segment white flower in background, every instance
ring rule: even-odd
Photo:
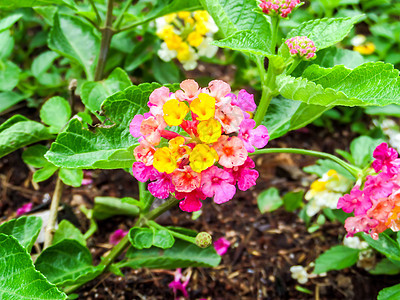
[[[307,283],[308,281],[309,276],[306,270],[303,266],[297,265],[296,266],[292,266],[290,269],[291,275],[292,278],[298,281],[298,283],[303,284]]]
[[[156,20],[156,33],[163,41],[160,49],[157,53],[162,60],[169,61],[174,58],[177,58],[185,70],[191,70],[196,68],[199,57],[204,56],[211,58],[216,54],[218,47],[211,45],[213,34],[218,31],[218,28],[209,14],[205,11],[198,11],[192,12],[182,11],[182,12],[170,14]]]
[[[322,208],[327,208],[336,209],[339,198],[351,188],[354,182],[339,174],[334,170],[329,170],[327,173],[323,174],[322,178],[316,180],[311,184],[310,189],[305,195],[305,199],[309,202],[306,209],[306,212],[309,217],[311,217],[318,213]]]
[[[360,250],[368,248],[368,243],[364,241],[362,241],[359,237],[353,236],[355,237],[345,237],[343,241],[343,245],[350,248],[356,249],[360,249]]]
[[[366,36],[365,36],[361,34],[357,34],[359,35],[355,35],[350,41],[350,43],[354,46],[359,46],[365,43],[366,41]]]
[[[374,124],[382,129],[383,133],[387,136],[389,140],[389,144],[399,152],[400,152],[400,129],[399,125],[395,124],[397,123],[391,119],[384,119],[382,122],[374,121]]]

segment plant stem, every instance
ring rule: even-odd
[[[112,27],[112,20],[113,4],[113,0],[108,0],[107,10],[105,24],[104,28],[101,29],[102,37],[101,41],[100,52],[96,68],[94,80],[98,81],[102,79],[107,57],[111,42],[111,40],[115,32]]]
[[[196,239],[193,237],[188,236],[174,231],[164,227],[165,226],[160,225],[157,223],[153,221],[147,221],[148,225],[151,227],[162,230],[167,230],[173,236],[179,239],[184,240],[191,243],[196,244]]]
[[[139,217],[134,226],[135,227],[140,227],[148,220],[153,220],[179,203],[182,200],[178,200],[172,197],[162,204],[153,210],[149,212],[143,216]],[[103,273],[111,263],[130,245],[128,234],[108,253],[108,255],[103,258],[99,266],[104,266]],[[63,290],[67,293],[70,293],[74,291],[87,282],[84,282],[79,284],[68,287]]]
[[[249,155],[265,154],[274,153],[292,153],[305,155],[317,157],[325,159],[329,159],[335,162],[341,166],[349,172],[357,179],[362,174],[362,170],[359,168],[350,164],[331,154],[311,150],[292,148],[270,148],[266,149],[261,149],[257,150],[253,153],[249,153]]]
[[[280,20],[278,16],[276,16],[271,18],[271,31],[272,35],[271,44],[271,53],[274,54],[276,53],[276,49],[277,40],[279,25]]]
[[[124,6],[121,11],[119,15],[114,23],[113,27],[117,30],[118,30],[121,23],[124,17],[124,15],[129,8],[133,1],[134,0],[129,0],[125,2]]]
[[[132,29],[136,27],[145,23],[147,23],[156,18],[150,18],[152,19],[148,19],[140,20],[127,26],[117,30],[118,33],[124,31]]]
[[[98,24],[101,24],[102,20],[101,21],[101,17],[95,4],[93,0],[89,0],[89,2],[93,9],[96,15],[96,19]]]
[[[50,246],[51,246],[53,240],[55,228],[55,224],[57,219],[58,211],[59,206],[62,195],[64,184],[61,180],[59,176],[57,176],[57,179],[55,188],[51,203],[49,220],[45,230],[45,237],[44,248],[42,249],[45,249]]]
[[[300,63],[301,61],[301,59],[297,58],[295,58],[293,62],[290,66],[288,70],[286,71],[286,75],[290,75],[296,68]]]

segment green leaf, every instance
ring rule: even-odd
[[[154,235],[155,233],[155,229],[151,228],[146,228],[135,227],[131,228],[128,235],[129,235],[129,239],[133,247],[137,249],[149,248],[153,246]]]
[[[53,244],[59,243],[58,242],[66,239],[75,240],[84,246],[86,246],[86,241],[83,235],[80,230],[73,225],[73,224],[66,220],[62,220],[59,224],[53,238]]]
[[[163,84],[168,83],[172,83],[181,81],[180,77],[180,73],[179,69],[175,63],[171,61],[172,62],[165,62],[160,59],[156,56],[155,55],[152,64],[152,69],[154,77],[159,83]]]
[[[23,152],[22,157],[23,161],[27,164],[32,166],[36,168],[44,167],[48,162],[44,155],[48,150],[47,146],[42,145],[38,144],[28,148]]]
[[[385,288],[380,291],[378,295],[377,300],[389,300],[400,299],[400,284],[398,284],[391,287]]]
[[[52,165],[54,164],[48,163],[41,169],[35,171],[32,178],[33,181],[38,183],[46,180],[50,178],[59,168],[59,167]]]
[[[70,186],[77,187],[81,186],[83,178],[83,171],[80,169],[73,169],[61,168],[59,172],[59,176],[60,178],[64,183],[65,184]]]
[[[281,197],[279,195],[279,190],[276,188],[272,187],[260,193],[257,199],[257,201],[258,207],[261,213],[270,212],[271,212],[277,209],[283,205],[283,201]]]
[[[216,252],[213,247],[201,248],[191,243],[177,239],[174,245],[170,248],[163,250],[157,247],[152,247],[149,249],[138,250],[130,247],[126,255],[128,259],[120,263],[115,264],[114,267],[130,267],[136,269],[142,267],[157,269],[172,269],[190,267],[214,267],[220,264],[221,258]]]
[[[386,234],[383,233],[379,234],[379,238],[377,240],[371,239],[373,238],[366,234],[361,235],[367,243],[373,248],[379,252],[383,254],[389,259],[396,261],[400,261],[400,248],[398,243],[391,238]]]
[[[100,38],[96,33],[94,27],[83,21],[79,18],[70,15],[56,14],[54,18],[54,25],[50,32],[48,43],[49,48],[58,53],[76,62],[82,66],[89,81],[94,79],[94,74],[100,47]]]
[[[399,105],[391,104],[393,105],[389,105],[382,107],[378,107],[372,106],[366,107],[365,112],[365,113],[370,115],[387,116],[400,117],[400,107]]]
[[[112,126],[100,126],[93,132],[83,128],[82,123],[73,118],[66,129],[58,135],[56,141],[52,143],[50,150],[46,155],[49,161],[58,166],[68,168],[75,168],[90,169],[101,168],[106,169],[131,168],[134,161],[133,150],[138,144],[137,139],[132,137],[129,131],[129,125],[131,121],[136,114],[142,114],[148,111],[147,103],[150,95],[153,90],[162,86],[155,83],[147,83],[137,86],[133,86],[111,96],[104,102],[102,107],[105,114],[116,124]],[[176,88],[174,85],[169,88]]]
[[[321,50],[325,48],[329,47],[339,42],[345,38],[352,28],[354,24],[358,22],[364,16],[362,15],[352,17],[348,18],[330,18],[318,19],[306,22],[301,24],[289,32],[287,38],[298,36],[306,36],[312,40],[315,44],[317,50]]]
[[[73,3],[73,1],[67,0],[0,0],[0,8],[10,9],[14,9],[22,7],[46,6],[49,5],[65,5],[70,7],[73,8],[75,7]]]
[[[370,273],[374,275],[396,275],[400,273],[400,266],[397,265],[391,262],[389,259],[385,258],[378,262],[372,270],[369,270],[369,274]]]
[[[10,56],[13,50],[14,46],[14,39],[9,30],[8,30],[1,33],[0,34],[0,59],[4,61]]]
[[[175,240],[171,233],[167,230],[156,230],[153,239],[153,245],[160,248],[164,249],[171,248],[174,244]]]
[[[31,249],[37,238],[42,227],[42,219],[38,217],[30,216],[28,217],[24,216],[17,219],[13,219],[0,225],[0,233],[13,236],[27,251],[29,254],[31,251]]]
[[[286,210],[290,212],[292,212],[301,207],[303,200],[304,190],[299,190],[301,191],[294,192],[290,192],[286,193],[283,197],[283,202]]]
[[[12,14],[5,17],[0,20],[0,33],[8,29],[14,25],[23,15],[20,13],[14,13],[16,14]]]
[[[103,270],[104,266],[92,266],[92,258],[89,249],[84,246],[75,240],[68,239],[64,239],[42,251],[35,264],[37,270],[41,272],[49,281],[58,286],[67,286],[86,282],[91,280],[98,276]]]
[[[0,61],[0,91],[10,91],[14,89],[18,83],[19,81],[19,76],[21,71],[17,65],[10,61],[6,61],[8,62],[2,63]]]
[[[226,38],[221,40],[215,41],[212,44],[222,48],[226,48],[243,52],[248,52],[252,54],[266,56],[272,55],[271,50],[271,41],[268,37],[270,36],[270,31],[268,36],[261,32],[250,30],[244,30],[242,31],[238,31]],[[271,28],[268,25],[267,28]]]
[[[327,159],[319,159],[315,165],[308,166],[303,168],[303,172],[304,171],[308,173],[318,175],[316,176],[321,177],[331,169],[335,170],[340,174],[344,176],[349,179],[354,180],[354,177],[345,169],[343,167],[332,161]]]
[[[67,297],[64,293],[60,292],[55,286],[48,282],[44,276],[40,272],[36,271],[31,258],[26,249],[22,247],[14,237],[0,234],[0,290],[0,299],[7,299],[30,300],[34,299],[41,300],[51,300],[66,299]]]
[[[42,122],[50,126],[49,131],[52,133],[56,133],[60,132],[62,128],[66,125],[71,117],[71,108],[67,100],[59,96],[55,96],[47,100],[43,105],[40,111],[40,117]]]
[[[81,95],[82,101],[85,105],[92,113],[96,114],[101,110],[101,105],[105,99],[115,93],[123,90],[132,85],[128,75],[125,71],[117,67],[108,77],[105,81],[97,82],[90,81],[83,84],[81,91]]]
[[[37,142],[43,140],[51,139],[53,137],[45,126],[37,122],[29,120],[19,115],[15,115],[0,125],[0,157],[4,156],[20,148]]]
[[[313,273],[318,274],[332,270],[340,270],[351,266],[355,264],[358,260],[360,250],[347,247],[345,246],[339,245],[331,248],[318,257],[315,262],[315,267]]]
[[[48,71],[53,64],[55,60],[56,59],[60,56],[58,53],[51,51],[47,51],[42,53],[33,60],[32,64],[31,69],[33,76],[40,80],[40,78],[44,73]]]
[[[25,99],[25,96],[14,92],[8,91],[4,92],[0,92],[0,112],[1,112],[9,108]]]
[[[299,101],[295,101],[281,97],[277,98],[273,98],[268,109],[268,111],[263,120],[262,125],[266,126],[270,136],[270,140],[275,139],[285,134],[289,131],[298,129],[303,127],[310,123],[317,118],[324,112],[331,108],[318,105],[309,104]]]
[[[400,103],[400,86],[399,71],[394,69],[392,65],[379,62],[370,62],[362,65],[352,70],[339,65],[328,69],[322,68],[316,65],[312,65],[306,69],[301,78],[296,78],[289,76],[281,75],[277,77],[277,82],[279,90],[284,97],[295,100],[299,100],[309,104],[325,106],[343,105],[344,106],[359,106],[376,105],[381,106],[396,103]]]
[[[385,140],[379,139],[374,139],[368,136],[360,136],[352,141],[350,145],[350,150],[356,166],[364,168],[374,159],[372,155],[375,148]]]
[[[135,217],[139,214],[139,209],[137,206],[127,203],[122,202],[121,199],[113,197],[95,197],[95,202],[93,210],[93,216],[95,219],[102,220],[109,218],[116,215],[123,215]]]

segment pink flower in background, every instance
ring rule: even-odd
[[[179,289],[185,298],[187,298],[189,296],[187,291],[186,288],[190,280],[190,275],[192,274],[189,274],[185,277],[183,277],[181,270],[181,268],[178,268],[174,273],[174,279],[169,285],[169,289],[170,287],[173,291],[175,299],[177,299],[177,292]]]
[[[87,170],[83,170],[83,173],[84,177],[82,181],[82,186],[84,186],[89,185],[93,183],[92,174],[92,172]]]
[[[18,216],[24,215],[25,214],[31,211],[32,207],[33,207],[33,203],[30,202],[25,204],[21,207],[17,209],[16,214]]]
[[[250,94],[246,90],[242,89],[243,90],[240,90],[237,97],[233,94],[232,100],[231,104],[234,105],[238,106],[244,111],[252,112],[256,110],[257,107],[254,101],[254,95]]]
[[[217,254],[221,256],[225,254],[230,246],[231,245],[229,241],[223,237],[222,237],[213,243],[214,247],[217,253]]]
[[[129,231],[125,231],[121,229],[118,229],[111,234],[109,239],[109,243],[113,245],[117,245],[122,239],[125,235],[127,235]]]

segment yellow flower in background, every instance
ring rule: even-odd
[[[189,111],[188,107],[185,103],[175,99],[171,99],[166,102],[163,106],[164,119],[166,123],[170,126],[179,126]]]
[[[219,158],[217,153],[215,149],[211,148],[207,145],[203,144],[197,144],[192,151],[189,158],[190,164],[190,168],[191,166],[192,170],[199,173],[204,170],[212,166]]]
[[[176,13],[172,13],[170,14],[169,14],[165,16],[164,17],[164,18],[167,23],[171,23],[172,22],[176,19],[177,15]]]
[[[368,42],[362,45],[355,46],[354,45],[353,50],[358,52],[363,55],[369,55],[375,52],[376,47],[375,47],[374,43],[370,42]]]
[[[198,47],[203,41],[204,39],[203,35],[202,35],[196,31],[192,31],[188,36],[187,40],[190,45],[194,47]]]
[[[196,11],[194,12],[194,16],[195,20],[199,22],[202,21],[208,21],[209,17],[209,14],[204,10],[199,10],[201,11]]]
[[[222,126],[220,122],[213,118],[208,119],[210,120],[203,121],[199,123],[197,127],[197,131],[199,135],[200,140],[205,143],[209,144],[213,143],[217,141],[221,135]]]
[[[190,107],[191,111],[197,115],[197,120],[202,121],[204,121],[214,117],[215,113],[215,105],[216,101],[214,97],[212,97],[209,95],[204,93],[200,93],[197,98],[192,101],[190,105]]]
[[[165,172],[169,174],[173,172],[177,167],[177,162],[174,158],[170,150],[166,147],[162,147],[162,148],[157,149],[154,154],[153,166],[160,172]]]
[[[188,44],[183,42],[178,46],[180,47],[176,49],[177,51],[177,57],[179,61],[185,61],[189,60],[190,56],[190,49]]]

